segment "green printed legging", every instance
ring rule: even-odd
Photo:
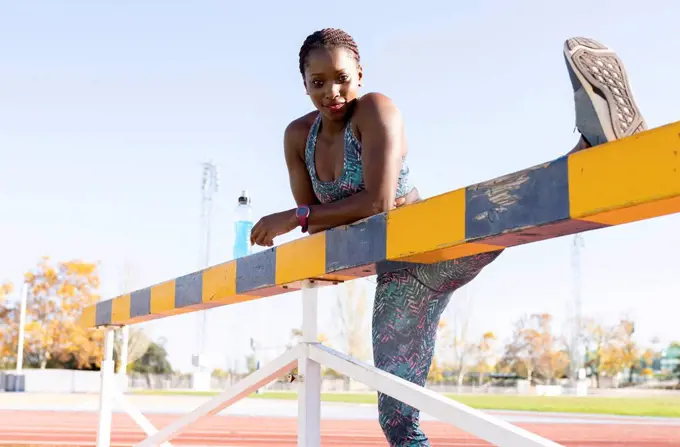
[[[424,387],[431,364],[435,346],[436,334],[440,318],[454,291],[472,280],[487,265],[497,258],[502,251],[497,251],[434,264],[427,264],[378,275],[372,321],[372,338],[375,367]],[[420,426],[418,410],[382,393],[378,393],[379,422],[391,447],[410,447],[431,446]]]

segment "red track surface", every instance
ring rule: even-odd
[[[0,446],[12,445],[89,447],[95,445],[97,421],[97,414],[89,412],[0,411]],[[205,419],[173,441],[173,445],[248,447],[295,447],[297,427],[295,419],[222,416],[214,416]],[[661,447],[680,446],[680,429],[679,425],[627,424],[517,424],[531,431],[569,447]],[[387,445],[376,422],[361,420],[343,421],[327,420],[322,422],[322,445],[331,447],[378,446]],[[426,421],[422,424],[429,436],[434,447],[461,446],[479,447],[490,445],[444,423]],[[130,446],[144,438],[144,434],[127,415],[114,414],[113,425],[112,447]],[[153,424],[159,428],[169,423],[179,416],[171,415],[147,415]]]

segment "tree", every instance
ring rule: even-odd
[[[613,335],[611,329],[605,327],[594,319],[590,318],[585,321],[584,339],[586,346],[586,357],[584,366],[589,369],[596,380],[596,387],[600,387],[600,378],[602,373],[611,370],[611,359],[610,341]]]
[[[442,382],[444,377],[443,374],[443,370],[442,366],[434,354],[430,368],[428,372],[427,381],[429,382],[438,383]]]
[[[659,357],[659,353],[654,350],[650,348],[646,348],[643,352],[640,357],[641,361],[641,365],[643,369],[648,369],[653,370],[655,360]]]
[[[148,350],[152,342],[151,341],[141,328],[136,328],[128,327],[127,364],[122,366],[127,369],[127,367],[135,362],[143,356]],[[120,361],[123,347],[122,339],[123,335],[122,331],[117,331],[117,339],[114,345],[114,357]]]
[[[52,263],[48,257],[43,257],[35,269],[25,275],[28,291],[26,327],[26,358],[29,364],[43,368],[50,366],[63,366],[80,369],[100,368],[103,352],[103,331],[84,329],[77,324],[77,319],[84,308],[95,303],[100,299],[96,292],[99,286],[99,277],[96,264],[77,260]]]
[[[617,340],[619,341],[622,354],[622,362],[629,371],[629,382],[633,383],[634,372],[639,369],[640,357],[640,350],[634,338],[635,328],[635,323],[630,319],[622,319],[619,323],[617,333],[618,335]]]
[[[622,319],[614,326],[606,326],[593,319],[587,319],[585,338],[587,348],[586,357],[586,365],[595,377],[599,388],[601,376],[605,374],[614,377],[628,369],[629,373],[629,381],[632,381],[634,372],[643,369],[640,362],[644,361],[646,366],[651,366],[655,356],[654,352],[650,350],[645,355],[644,360],[641,356],[640,350],[633,336],[635,329],[633,321],[629,319]]]
[[[494,344],[497,340],[495,334],[492,332],[485,332],[481,337],[475,351],[475,355],[477,362],[475,368],[479,374],[479,385],[483,384],[484,380],[484,374],[488,373],[492,371],[494,356]]]
[[[145,353],[130,366],[130,371],[146,375],[147,385],[151,388],[151,375],[165,375],[172,374],[173,370],[168,358],[168,354],[164,346],[165,342],[164,338],[158,341],[150,343]]]
[[[13,290],[13,285],[9,282],[0,283],[0,369],[12,366],[9,361],[14,355],[16,343],[14,337],[17,322],[15,308],[9,305],[7,297]]]
[[[632,383],[634,372],[639,368],[640,354],[637,344],[633,337],[635,330],[635,325],[633,321],[629,319],[622,319],[612,330],[612,334],[607,347],[606,368],[609,374],[614,375],[622,372],[627,369],[629,372],[628,381]]]
[[[552,317],[549,313],[527,315],[519,319],[516,323],[511,342],[506,345],[503,361],[510,369],[519,375],[526,377],[531,382],[540,380],[546,383],[552,383],[556,379],[565,375],[569,362],[569,358],[563,343],[561,339],[552,333]]]

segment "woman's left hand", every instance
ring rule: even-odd
[[[296,228],[299,224],[294,209],[285,211],[269,215],[262,218],[255,224],[251,231],[251,244],[270,247],[274,245],[273,240],[276,237],[287,233]]]

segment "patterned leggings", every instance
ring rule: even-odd
[[[487,265],[498,257],[502,251],[497,251],[434,264],[428,264],[378,275],[372,321],[372,336],[374,360],[376,367],[421,386],[425,384],[434,353],[436,334],[440,318],[454,291],[469,282]],[[418,410],[379,392],[379,422],[391,447],[410,447],[431,446],[420,427]]]

